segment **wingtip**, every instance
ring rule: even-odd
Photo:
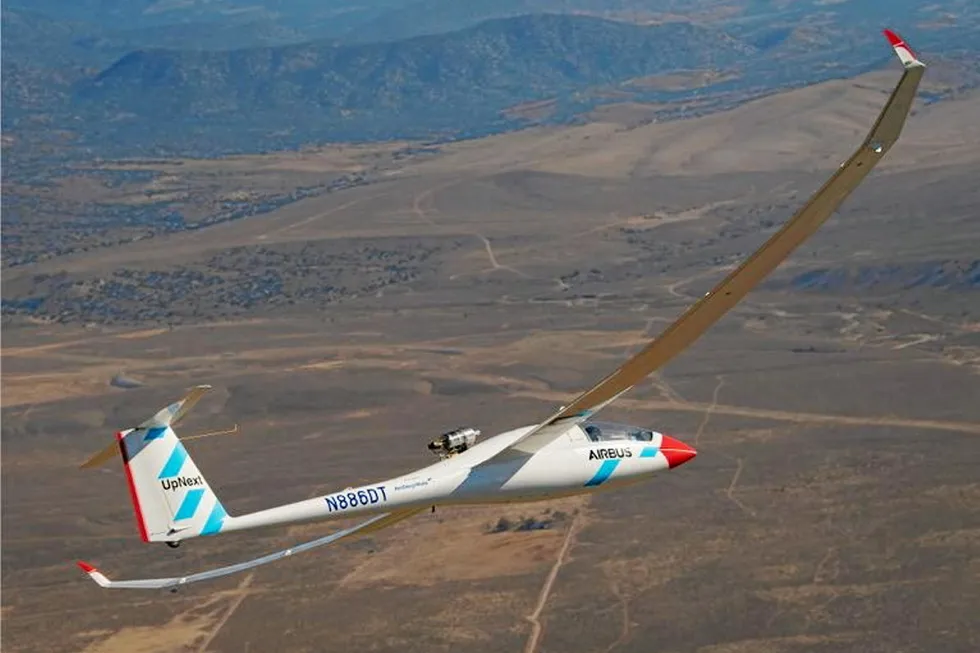
[[[116,440],[110,443],[104,448],[98,452],[93,454],[85,461],[79,465],[79,469],[90,469],[99,467],[111,460],[118,454],[119,450],[117,442],[120,438],[120,434],[116,433]]]
[[[98,572],[97,568],[90,564],[79,559],[76,563],[79,568],[83,571],[88,574],[92,574],[94,572]]]
[[[82,560],[78,560],[76,563],[78,567],[82,570],[95,582],[102,587],[108,587],[112,585],[111,581],[94,566]]]
[[[904,42],[899,35],[895,32],[888,28],[883,29],[883,33],[891,45],[894,46],[900,45]]]
[[[891,29],[885,28],[882,32],[895,51],[896,54],[902,63],[906,68],[919,67],[925,66],[918,58],[914,51],[900,35]]]

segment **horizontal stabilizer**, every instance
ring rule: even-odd
[[[200,385],[193,388],[181,399],[160,410],[154,416],[140,424],[136,429],[150,429],[176,425],[212,386],[208,385]],[[118,441],[121,436],[117,435],[116,439],[108,444],[105,448],[94,454],[79,466],[82,470],[102,466],[114,457],[119,451]]]

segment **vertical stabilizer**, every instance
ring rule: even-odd
[[[118,433],[117,437],[140,534],[144,541],[173,541],[219,532],[227,513],[172,428],[167,426],[142,427]]]

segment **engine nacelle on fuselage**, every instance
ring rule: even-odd
[[[443,457],[461,453],[471,447],[475,444],[482,431],[473,427],[461,427],[443,434],[429,443],[428,446],[429,450],[441,457]]]

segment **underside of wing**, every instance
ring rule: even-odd
[[[528,454],[538,450],[567,429],[569,424],[586,419],[682,352],[730,310],[821,226],[864,179],[898,139],[908,115],[925,67],[902,40],[892,32],[886,30],[885,34],[906,69],[865,140],[855,152],[786,224],[751,256],[690,308],[645,348],[612,373],[498,455]]]
[[[176,589],[186,584],[213,579],[238,573],[280,560],[287,557],[346,539],[355,535],[360,536],[386,528],[418,513],[425,508],[413,508],[380,515],[354,526],[308,542],[247,561],[181,577],[112,581],[91,564],[80,561],[76,564],[103,588],[121,589]]]

